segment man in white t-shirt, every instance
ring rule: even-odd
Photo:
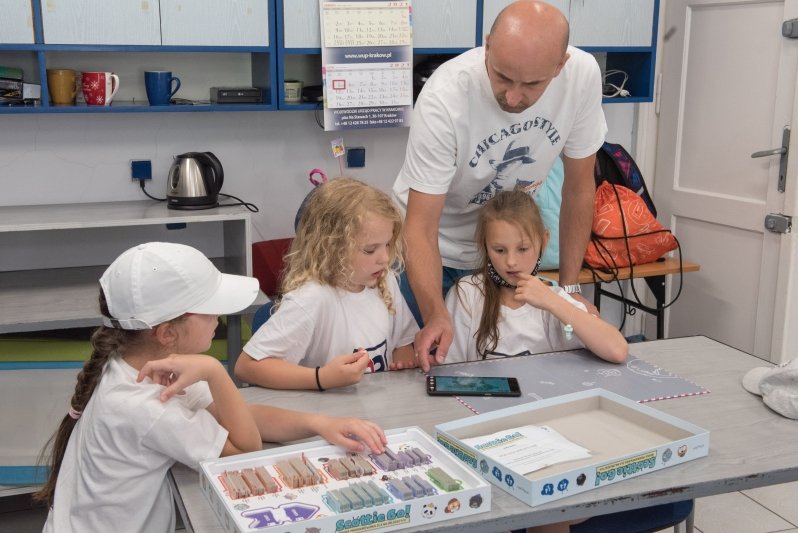
[[[589,239],[595,190],[594,177],[595,154],[603,143],[607,129],[601,105],[601,72],[593,56],[568,46],[569,24],[560,11],[545,3],[529,0],[518,0],[498,14],[484,47],[473,49],[441,65],[427,81],[415,105],[405,161],[393,187],[394,196],[406,214],[407,269],[402,291],[424,327],[416,336],[415,347],[422,369],[429,369],[429,350],[437,345],[436,360],[442,364],[452,339],[452,322],[443,300],[444,291],[459,276],[470,272],[477,265],[478,253],[473,239],[478,208],[500,190],[521,187],[534,194],[542,184],[557,157],[562,157],[565,171],[560,222],[560,282],[568,294],[593,308],[579,293],[577,278]]]

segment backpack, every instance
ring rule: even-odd
[[[597,189],[604,181],[617,185],[621,185],[630,189],[643,199],[650,212],[656,218],[657,212],[649,193],[639,168],[634,160],[624,147],[619,144],[614,144],[605,142],[597,153],[594,174]]]

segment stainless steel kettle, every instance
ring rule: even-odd
[[[218,196],[223,183],[223,171],[221,163],[212,152],[189,152],[176,156],[169,170],[167,180],[167,205],[169,209],[189,210],[210,209],[218,206]]]

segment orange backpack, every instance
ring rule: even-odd
[[[621,267],[652,262],[678,247],[677,240],[670,231],[660,224],[652,213],[644,200],[629,188],[605,181],[599,185],[596,194],[591,238],[584,260],[591,267],[606,271],[614,271]]]

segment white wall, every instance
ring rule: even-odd
[[[0,206],[133,200],[146,199],[130,176],[130,159],[151,159],[153,164],[153,180],[147,183],[147,191],[162,198],[165,193],[165,177],[174,155],[190,151],[212,151],[220,158],[225,171],[224,191],[258,205],[260,213],[253,215],[255,241],[293,235],[293,217],[298,206],[311,187],[307,177],[310,169],[321,168],[331,177],[339,174],[338,161],[331,156],[330,141],[341,136],[347,146],[366,147],[366,167],[361,169],[343,169],[347,173],[388,191],[403,161],[407,129],[382,129],[341,132],[324,132],[317,125],[312,112],[295,112],[164,113],[3,115],[0,121]],[[610,130],[609,140],[622,143],[631,150],[634,126],[634,106],[614,104],[605,107]]]
[[[220,158],[225,171],[224,192],[238,196],[257,205],[261,212],[253,216],[256,240],[290,236],[293,232],[293,216],[303,197],[312,187],[307,178],[309,169],[321,168],[331,176],[339,174],[338,162],[331,156],[330,141],[343,134],[323,132],[316,124],[312,112],[232,112],[228,113],[154,113],[99,115],[12,115],[0,118],[0,205],[76,203],[146,199],[130,176],[130,159],[152,159],[154,180],[147,182],[147,191],[162,198],[165,193],[165,177],[174,155],[190,151],[212,151]],[[351,170],[352,174],[385,189],[389,188],[402,161],[406,139],[406,129],[346,132],[343,136],[347,146],[364,146],[366,150],[366,168]]]

